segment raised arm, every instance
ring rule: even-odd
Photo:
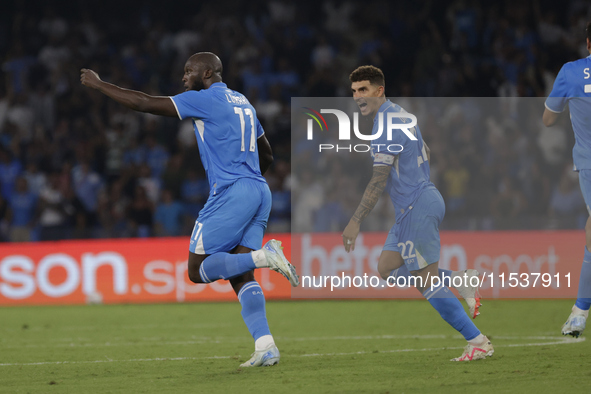
[[[263,176],[265,173],[272,164],[274,160],[271,147],[264,134],[258,138],[257,143],[259,157],[259,161],[261,173]]]
[[[352,218],[351,218],[342,235],[343,239],[343,243],[347,252],[355,249],[355,241],[359,233],[361,223],[368,215],[375,206],[386,186],[391,167],[383,165],[385,166],[374,166],[372,177],[366,188],[361,201]]]
[[[80,80],[83,85],[97,90],[121,104],[135,111],[144,112],[160,115],[174,117],[179,117],[172,101],[169,97],[161,96],[153,96],[137,91],[122,88],[113,84],[102,81],[97,73],[91,70],[86,69],[82,69]]]

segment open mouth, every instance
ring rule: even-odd
[[[363,111],[367,106],[367,103],[365,102],[358,102],[358,104],[359,108]]]

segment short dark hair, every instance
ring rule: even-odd
[[[591,22],[588,22],[586,26],[587,39],[588,38],[591,42]]]
[[[350,74],[349,78],[351,82],[369,81],[371,85],[380,86],[385,86],[385,79],[382,70],[377,67],[370,65],[361,66],[356,69]]]

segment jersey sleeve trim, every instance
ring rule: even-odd
[[[563,109],[562,111],[558,111],[550,108],[546,102],[545,104],[545,108],[554,113],[561,113],[565,110]]]
[[[177,106],[172,96],[169,96],[169,97],[171,100],[174,106],[178,116],[180,120],[183,120],[182,116],[181,116]]]
[[[265,135],[265,132],[264,132],[259,136],[258,135],[257,140]]]

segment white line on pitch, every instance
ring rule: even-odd
[[[340,340],[365,340],[388,339],[463,339],[463,336],[459,335],[380,335],[378,336],[337,336],[315,337],[283,337],[279,336],[274,338],[281,340],[290,341],[317,341]],[[530,339],[551,340],[556,340],[561,337],[551,336],[502,336],[492,335],[491,337],[495,339],[512,340]],[[567,340],[571,338],[561,338]]]
[[[201,324],[180,325],[162,324],[154,324],[128,325],[116,326],[113,328],[120,329],[141,330],[159,328],[173,328],[171,329],[182,328],[190,329],[197,328],[212,328],[229,327],[233,325],[230,323],[217,323],[215,324],[203,323]],[[62,326],[58,327],[44,326],[35,326],[26,328],[26,331],[45,331],[51,330],[68,331],[100,331],[99,326]],[[16,331],[25,331],[22,327],[5,327],[0,329],[0,332],[7,331],[15,332]]]
[[[59,361],[47,362],[25,363],[1,363],[0,367],[9,366],[25,366],[48,365],[71,364],[109,363],[118,362],[141,362],[164,361],[204,360],[221,359],[229,359],[237,356],[213,356],[209,357],[186,357],[164,358],[139,359],[119,360],[109,360],[75,361]],[[497,348],[502,347],[519,347],[542,346],[579,343],[585,341],[585,338],[559,338],[561,339],[551,342],[519,344],[495,345]],[[338,356],[359,355],[376,353],[375,351],[357,351],[359,352],[337,353],[326,353],[322,354],[318,353],[297,355],[284,355],[284,357],[313,357]],[[379,350],[377,353],[390,353],[413,352],[436,351],[461,349],[464,347],[441,347],[439,348],[407,349]]]
[[[2,346],[0,348],[5,349],[36,348],[63,348],[86,347],[107,347],[130,346],[146,346],[146,342],[116,342],[94,343],[65,343],[50,345],[36,345],[32,344],[24,345],[18,345]],[[149,346],[187,345],[205,344],[220,343],[224,343],[220,340],[200,340],[196,341],[165,341],[153,343],[150,343]]]
[[[114,341],[101,343],[75,343],[75,340],[69,339],[69,343],[49,344],[36,344],[16,345],[0,346],[1,349],[36,348],[60,348],[65,347],[69,348],[82,347],[105,347],[128,346],[145,346],[146,342],[151,342],[153,346],[184,345],[192,345],[208,343],[238,343],[246,341],[242,338],[230,337],[199,337],[193,336],[191,340],[164,341],[158,337],[141,338],[137,341],[131,342],[118,342]],[[316,337],[274,337],[279,341],[289,342],[290,341],[319,341],[342,340],[370,340],[393,339],[463,339],[462,335],[382,335],[380,336],[338,336]],[[561,338],[554,336],[492,336],[493,340],[560,340],[564,342],[572,338]],[[63,340],[56,340],[62,343]],[[79,339],[79,341],[84,341],[84,339]]]

